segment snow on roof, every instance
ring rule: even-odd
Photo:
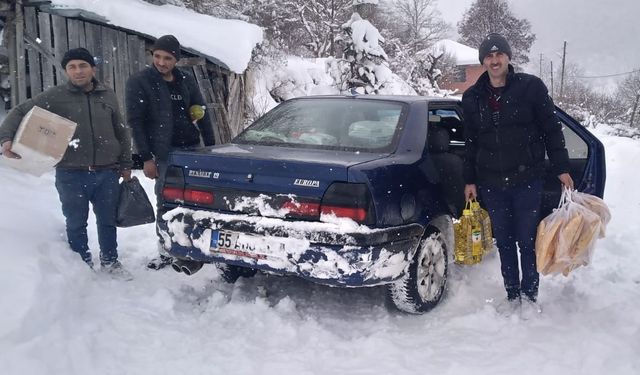
[[[448,39],[444,39],[435,43],[432,48],[432,52],[439,54],[443,52],[451,54],[456,60],[456,65],[480,65],[478,57],[479,54],[478,50],[454,41]]]
[[[81,10],[90,13],[82,13],[85,17],[89,15],[96,19],[104,18],[103,22],[151,36],[157,38],[166,34],[173,34],[180,42],[182,46],[199,52],[208,57],[221,62],[234,72],[241,73],[247,68],[253,48],[263,40],[263,31],[259,26],[239,20],[227,20],[197,13],[188,9],[171,5],[154,5],[138,0],[51,0],[51,9],[55,11],[75,11]],[[81,15],[77,11],[74,16]]]
[[[352,3],[353,7],[354,6],[361,4],[370,4],[377,5],[379,4],[379,0],[353,0]]]

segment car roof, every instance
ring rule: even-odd
[[[416,95],[364,95],[357,94],[355,95],[318,95],[298,97],[290,99],[288,100],[311,99],[342,99],[363,100],[398,101],[408,103],[423,102],[436,101],[443,102],[441,101],[459,102],[461,99],[454,97],[420,96]]]

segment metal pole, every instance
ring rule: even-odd
[[[554,82],[553,65],[553,61],[550,61],[550,68],[551,92],[551,97],[553,100],[554,96]]]
[[[565,67],[566,49],[567,43],[565,40],[563,49],[562,66],[561,73],[560,92],[560,98],[563,98],[563,90],[565,71]]]
[[[543,55],[541,52],[540,56],[539,67],[539,75],[540,79],[542,79],[543,69]]]

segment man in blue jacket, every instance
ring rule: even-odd
[[[167,167],[168,155],[172,150],[190,150],[214,144],[214,136],[213,125],[207,112],[200,120],[191,119],[188,109],[195,105],[204,107],[205,103],[195,79],[177,68],[176,64],[180,58],[180,44],[173,35],[166,35],[159,38],[152,47],[153,65],[130,77],[126,86],[126,111],[128,124],[132,129],[132,135],[137,152],[144,163],[143,170],[146,177],[155,180],[155,190],[159,216],[162,203],[162,188]],[[159,235],[159,243],[160,257],[149,262],[148,267],[152,269],[160,269],[170,264],[172,260],[165,252]]]
[[[552,171],[564,186],[573,188],[573,182],[569,174],[569,161],[561,124],[555,113],[555,108],[544,84],[539,78],[525,73],[516,73],[510,64],[511,48],[503,36],[493,33],[485,38],[479,48],[479,59],[486,70],[474,85],[465,92],[462,99],[465,122],[466,155],[464,164],[465,196],[467,200],[476,198],[479,189],[484,205],[488,208],[500,256],[502,274],[507,295],[506,309],[520,308],[522,294],[526,303],[540,312],[537,303],[539,276],[536,267],[535,244],[537,226],[541,219],[540,214],[543,190],[545,151],[549,158]],[[518,265],[518,248],[522,272],[521,280]]]

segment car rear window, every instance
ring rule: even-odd
[[[366,151],[392,151],[398,134],[405,107],[403,103],[377,100],[361,100],[349,98],[323,98],[321,99],[298,99],[285,102],[267,113],[234,139],[233,143],[248,144],[259,144],[279,146]]]

